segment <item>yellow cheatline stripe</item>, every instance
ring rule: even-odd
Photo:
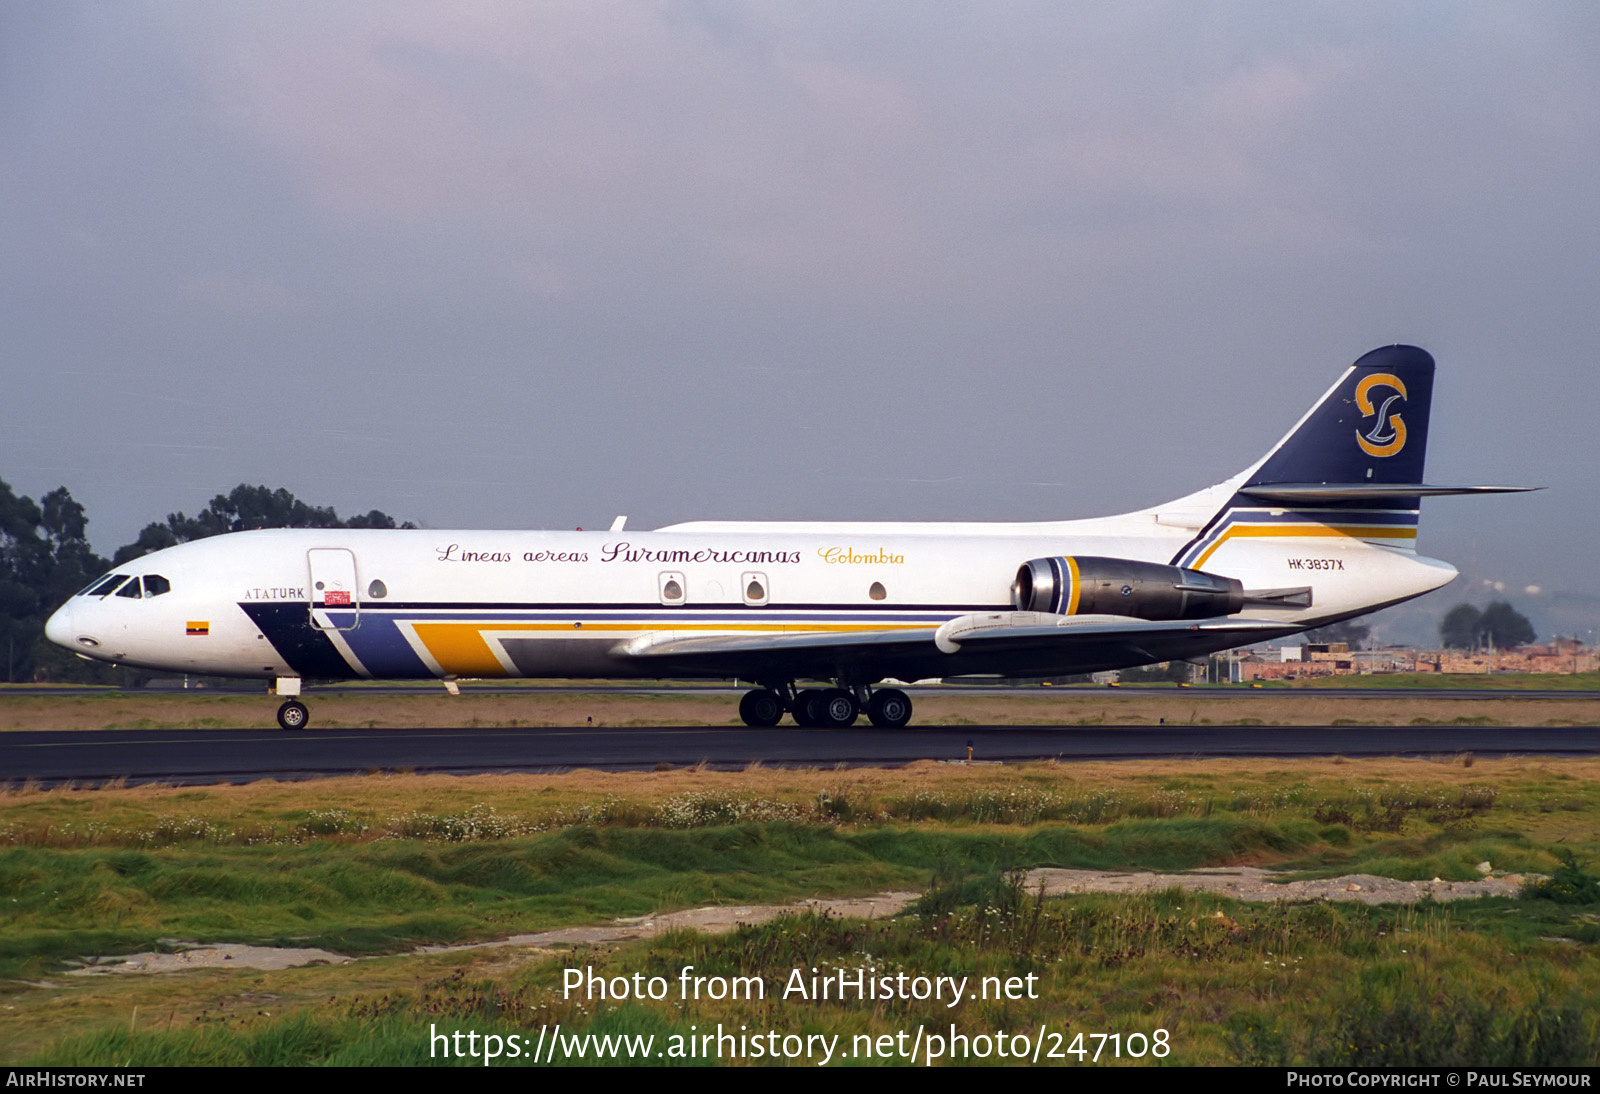
[[[591,631],[637,631],[641,630],[783,632],[929,630],[936,629],[936,623],[892,624],[873,623],[816,625],[798,622],[779,624],[738,624],[706,623],[692,624],[664,623],[654,620],[631,623],[598,623],[584,622],[581,628],[569,623],[521,623],[490,621],[460,620],[462,621],[414,622],[409,624],[420,634],[425,630],[466,628],[474,632],[527,631],[565,631],[580,637]]]
[[[635,632],[652,630],[746,632],[844,632],[933,630],[931,624],[745,624],[675,624],[665,627],[657,621],[634,623],[585,623],[581,629],[569,623],[506,623],[490,621],[458,621],[454,622],[412,622],[411,628],[437,663],[448,673],[479,678],[501,677],[507,675],[506,669],[491,648],[486,633],[519,632],[563,632],[578,637],[590,632]]]
[[[1194,564],[1194,568],[1200,568],[1218,549],[1234,536],[1265,538],[1275,537],[1290,538],[1337,537],[1346,538],[1415,540],[1418,529],[1392,526],[1342,526],[1307,524],[1303,525],[1244,525],[1232,527],[1207,549]]]
[[[1065,615],[1073,615],[1077,614],[1081,584],[1079,569],[1075,559],[1067,555],[1064,559],[1070,571],[1071,590],[1069,602],[1066,609]]]
[[[481,678],[503,677],[507,675],[505,668],[489,647],[477,627],[451,623],[417,623],[412,625],[414,631],[437,663],[449,674]]]

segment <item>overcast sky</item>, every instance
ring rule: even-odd
[[[1429,480],[1545,484],[1540,495],[1427,502],[1419,547],[1462,568],[1464,581],[1428,600],[1439,611],[1497,581],[1546,629],[1600,627],[1597,336],[1600,320],[1600,7],[1591,3],[492,3],[89,3],[0,0],[0,477],[34,497],[63,484],[88,508],[94,545],[108,554],[154,517],[197,509],[241,481],[281,487],[346,514],[375,507],[433,527],[598,527],[625,512],[634,528],[690,519],[1048,519],[1140,509],[1224,478],[1258,457],[1361,352],[1397,340],[1425,346],[1438,358]]]

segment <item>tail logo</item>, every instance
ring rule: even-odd
[[[1391,408],[1397,401],[1404,402],[1407,397],[1405,385],[1395,374],[1375,373],[1364,378],[1357,384],[1355,400],[1364,417],[1375,417],[1375,421],[1369,430],[1363,434],[1358,428],[1356,435],[1357,443],[1368,455],[1381,458],[1396,455],[1403,449],[1407,437],[1405,425],[1399,413],[1391,413]],[[1375,406],[1370,390],[1375,387],[1392,389],[1392,393],[1385,397],[1380,405]]]

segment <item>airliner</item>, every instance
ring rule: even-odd
[[[1422,348],[1394,344],[1361,356],[1265,457],[1227,481],[1159,506],[1109,518],[1022,523],[693,522],[633,533],[622,518],[601,532],[284,529],[231,533],[155,551],[96,580],[50,617],[47,637],[87,658],[162,671],[265,678],[280,698],[277,720],[286,731],[308,725],[301,681],[437,679],[454,693],[461,678],[694,678],[749,681],[738,712],[747,726],[775,726],[786,714],[803,727],[846,727],[863,713],[877,727],[905,726],[913,703],[895,681],[978,676],[1025,678],[1089,673],[1204,655],[1336,622],[1420,596],[1453,580],[1456,570],[1415,550],[1421,497],[1517,491],[1528,487],[1428,485],[1422,480],[1435,362]]]

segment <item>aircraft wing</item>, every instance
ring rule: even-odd
[[[1047,613],[1006,611],[959,616],[938,627],[841,633],[822,631],[759,635],[677,636],[667,632],[644,636],[619,645],[614,655],[659,661],[663,676],[676,671],[723,674],[749,680],[771,678],[920,678],[969,674],[1064,675],[1188,657],[1292,633],[1302,628],[1274,622],[1229,618],[1155,622],[1119,616],[1064,616]]]

